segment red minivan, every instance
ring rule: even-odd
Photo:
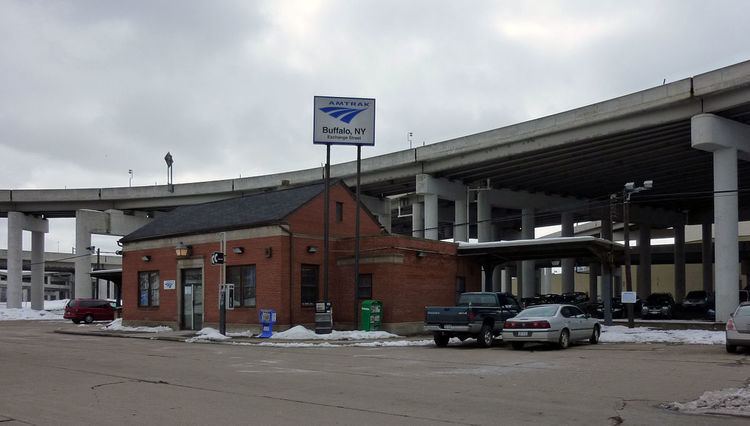
[[[94,321],[110,321],[114,320],[116,307],[114,302],[101,299],[74,299],[69,301],[65,308],[64,319],[71,319],[75,324],[79,324],[82,320],[86,323],[91,323]]]

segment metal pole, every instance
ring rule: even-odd
[[[623,225],[624,247],[625,266],[626,284],[626,290],[630,292],[633,289],[632,282],[630,250],[629,231],[629,211],[630,193],[627,191],[623,191]],[[634,304],[628,302],[626,305],[628,320],[628,328],[634,328]]]
[[[329,215],[330,193],[329,189],[330,181],[330,144],[326,144],[326,155],[324,201],[324,242],[323,287],[323,301],[328,303],[329,265]]]
[[[225,295],[222,291],[222,287],[226,291],[224,286],[225,282],[226,266],[226,235],[223,231],[221,234],[220,250],[225,256],[224,262],[222,262],[220,266],[219,293],[219,333],[226,336],[226,310]]]
[[[355,228],[355,245],[354,282],[354,319],[353,321],[355,330],[358,329],[358,315],[359,311],[358,306],[358,293],[360,280],[359,275],[360,249],[360,192],[361,152],[361,145],[357,145],[357,162],[356,185],[356,205]]]

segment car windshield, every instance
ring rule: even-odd
[[[707,297],[707,293],[704,291],[690,291],[686,297],[686,299],[703,299]]]
[[[554,316],[558,308],[557,306],[539,306],[526,309],[519,313],[516,318],[544,317],[550,317]]]
[[[742,306],[738,308],[735,314],[735,316],[740,317],[750,316],[750,305],[745,305],[747,306]]]

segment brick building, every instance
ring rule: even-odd
[[[123,320],[132,325],[167,325],[182,329],[199,329],[205,325],[214,326],[218,323],[218,293],[221,266],[211,264],[209,256],[220,248],[220,232],[226,235],[226,281],[235,284],[235,309],[227,313],[227,328],[246,329],[258,326],[258,309],[276,309],[278,329],[302,324],[311,328],[314,322],[314,302],[323,299],[323,226],[324,184],[313,184],[198,205],[180,207],[123,238]],[[355,297],[354,262],[354,245],[356,201],[351,192],[343,183],[335,183],[330,189],[329,299],[333,304],[334,328],[345,329],[354,327],[355,308],[362,300],[375,299],[383,302],[383,329],[402,333],[421,330],[425,305],[453,305],[457,292],[479,290],[481,279],[479,269],[471,260],[457,256],[457,244],[388,234],[363,205],[360,215],[360,286]],[[177,247],[189,250],[178,256]]]

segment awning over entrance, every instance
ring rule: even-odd
[[[619,264],[623,258],[624,252],[624,245],[607,240],[590,236],[582,236],[578,237],[563,237],[544,239],[534,239],[476,243],[459,242],[458,256],[470,256],[480,258],[482,263],[498,264],[526,260],[555,260],[565,258],[575,258],[578,264],[587,264],[591,262],[600,262],[611,257],[613,263]]]
[[[113,283],[115,287],[115,297],[117,306],[121,306],[122,302],[121,300],[122,286],[122,267],[117,269],[112,269],[91,271],[90,274],[92,278],[96,278],[109,281]]]

